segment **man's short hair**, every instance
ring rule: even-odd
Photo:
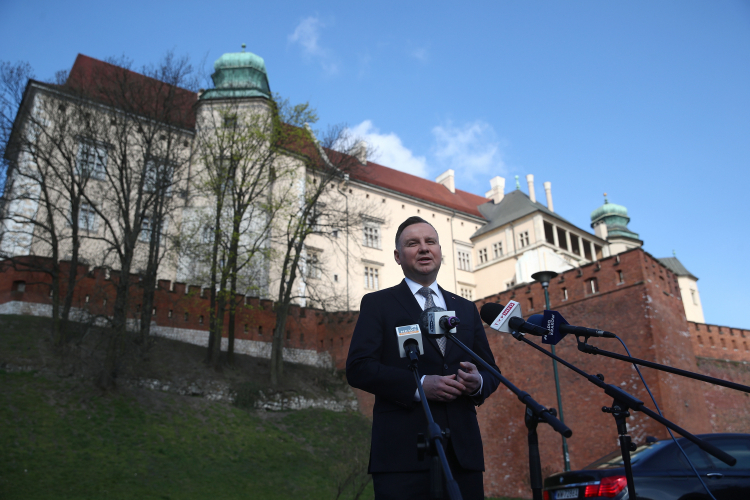
[[[398,228],[395,239],[395,245],[398,250],[399,246],[399,241],[401,236],[403,232],[407,227],[411,225],[420,223],[424,223],[429,225],[435,229],[429,222],[420,217],[416,216],[413,216],[408,218],[403,222],[401,224]]]

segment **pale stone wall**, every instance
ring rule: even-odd
[[[705,323],[705,320],[700,296],[696,280],[688,276],[678,276],[678,283],[686,317],[688,321],[698,323]]]

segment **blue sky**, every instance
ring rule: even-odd
[[[241,43],[266,60],[272,90],[296,102],[308,101],[319,111],[321,125],[346,123],[378,147],[380,163],[432,179],[449,167],[457,171],[457,188],[483,195],[488,189],[491,176],[506,176],[506,190],[513,189],[515,177],[534,174],[538,199],[544,199],[543,181],[552,181],[555,211],[580,226],[588,229],[590,212],[601,204],[606,191],[611,202],[625,205],[647,251],[657,257],[671,256],[673,250],[689,270],[697,276],[707,322],[750,328],[742,309],[750,302],[749,232],[750,148],[750,1],[508,1],[464,3],[444,2],[260,2],[130,1],[126,2],[46,1],[9,2],[0,0],[0,60],[29,61],[40,79],[51,78],[56,70],[70,68],[78,52],[97,58],[126,55],[138,66],[156,62],[170,49],[208,67],[225,52],[238,51]]]

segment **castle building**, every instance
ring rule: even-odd
[[[398,284],[403,275],[392,254],[397,225],[409,216],[420,216],[432,224],[440,235],[444,261],[440,276],[441,286],[474,301],[533,281],[530,275],[542,270],[565,272],[643,245],[637,234],[629,230],[627,208],[607,201],[590,215],[593,232],[575,225],[554,210],[551,183],[544,182],[546,205],[537,201],[533,175],[527,175],[528,192],[523,192],[516,176],[515,188],[506,192],[504,179],[498,176],[489,180],[490,189],[482,197],[456,188],[460,181],[450,169],[432,181],[405,173],[367,159],[364,150],[359,160],[361,167],[335,185],[327,196],[359,214],[362,226],[309,235],[298,284],[300,305],[322,306],[308,300],[304,291],[315,285],[328,288],[347,298],[341,309],[356,310],[364,293]],[[173,134],[170,140],[181,146],[172,153],[174,162],[184,162],[188,174],[175,185],[176,208],[164,230],[191,243],[187,246],[200,247],[202,235],[212,229],[202,221],[211,198],[197,192],[196,186],[206,182],[206,168],[201,159],[192,155],[204,127],[245,116],[269,114],[273,101],[264,59],[244,50],[240,52],[223,54],[214,64],[213,88],[194,93],[181,89],[171,89],[182,98],[177,108],[179,119],[167,115]],[[68,82],[62,86],[29,82],[16,129],[31,132],[24,122],[42,107],[40,103],[87,100],[93,112],[116,118],[123,115],[123,102],[100,100],[96,75],[118,71],[114,66],[80,54],[73,65]],[[48,248],[36,225],[13,218],[14,213],[45,215],[34,199],[35,186],[29,190],[29,176],[22,180],[13,169],[34,168],[32,159],[21,154],[9,158],[11,164],[3,206],[3,225],[0,231],[0,251],[4,256],[33,255],[48,256]],[[116,160],[113,146],[89,141],[83,132],[69,138],[80,169],[96,172],[93,182],[97,185]],[[102,260],[101,240],[106,238],[104,225],[91,207],[82,206],[78,216],[86,231],[81,250],[83,262],[116,268],[117,262]],[[688,320],[704,321],[695,279],[675,257],[661,262],[679,276],[682,298]],[[159,269],[159,279],[199,284],[206,269],[184,253],[177,258],[165,260]],[[298,178],[310,183],[316,177],[305,172],[304,156],[308,154],[315,139],[310,132],[307,143],[291,145],[279,162],[299,173]],[[272,261],[261,264],[261,296],[273,298],[269,283],[281,278],[279,269]],[[148,216],[141,219],[142,234],[136,249],[134,270],[143,269],[151,221]],[[141,74],[126,72],[133,81],[150,80]],[[99,195],[102,206],[111,203],[105,191]],[[543,304],[527,303],[523,309],[543,309]],[[584,284],[596,293],[596,280]],[[55,217],[61,218],[67,208],[61,207]],[[21,189],[33,196],[16,196]],[[335,152],[318,150],[324,156]]]

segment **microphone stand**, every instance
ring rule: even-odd
[[[603,375],[599,374],[593,376],[585,372],[574,365],[551,353],[525,338],[524,334],[516,331],[510,331],[513,337],[531,346],[535,349],[554,359],[585,378],[598,387],[604,390],[605,394],[613,398],[613,403],[611,407],[602,407],[603,412],[612,414],[615,419],[628,486],[629,498],[636,498],[631,462],[630,452],[635,451],[636,447],[627,433],[627,426],[626,417],[630,416],[630,409],[641,412],[683,436],[708,453],[731,466],[735,465],[736,459],[713,445],[702,440],[646,407],[643,402],[618,387],[611,384],[605,384]]]
[[[460,489],[451,472],[443,444],[443,438],[449,438],[449,429],[443,432],[438,424],[434,421],[423,387],[418,369],[418,349],[413,345],[405,347],[409,360],[409,368],[413,372],[428,425],[428,440],[424,442],[424,436],[419,434],[417,448],[421,460],[426,452],[432,457],[430,472],[431,493],[433,498],[442,499],[442,486],[439,472],[441,468],[445,477],[449,498],[453,500],[462,500]]]
[[[750,393],[750,387],[716,378],[688,371],[649,361],[631,357],[600,349],[587,343],[590,336],[585,335],[577,336],[578,350],[588,354],[599,355],[648,367],[693,379],[733,389],[747,393]],[[579,338],[584,336],[584,342]]]
[[[446,331],[445,335],[479,364],[500,380],[503,385],[513,392],[526,407],[525,414],[525,423],[529,431],[528,435],[530,482],[533,494],[533,500],[542,500],[542,473],[536,428],[539,422],[547,423],[557,432],[563,436],[568,437],[572,436],[572,431],[562,422],[556,418],[557,413],[554,408],[548,409],[538,403],[526,392],[519,389],[506,378],[502,374],[454,336],[450,331]]]

